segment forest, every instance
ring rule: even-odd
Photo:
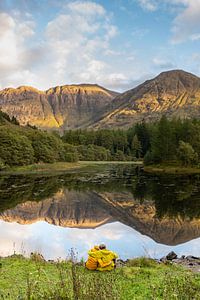
[[[123,161],[144,160],[145,165],[173,162],[186,166],[198,166],[200,159],[200,120],[184,120],[176,119],[168,120],[164,115],[158,122],[152,123],[145,123],[145,121],[134,125],[128,129],[101,129],[97,130],[85,129],[69,130],[64,132],[63,137],[56,132],[48,132],[40,130],[33,126],[29,125],[23,127],[19,125],[18,121],[14,118],[11,119],[7,114],[0,112],[0,168],[2,169],[8,166],[14,166],[27,165],[35,163],[50,163],[62,161],[74,162],[79,160],[88,161]]]

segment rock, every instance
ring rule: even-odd
[[[105,127],[111,127],[132,126],[133,123],[141,122],[144,118],[146,122],[156,121],[160,119],[161,115],[165,114],[169,118],[174,116],[182,118],[200,118],[200,110],[195,108],[200,106],[200,101],[199,95],[200,91],[200,78],[192,74],[179,70],[170,70],[172,71],[163,72],[156,77],[143,83],[136,87],[117,96],[113,101],[112,111],[111,111],[96,123],[96,128]]]
[[[165,263],[167,263],[167,261],[166,257],[162,257],[160,260],[160,262]]]
[[[176,253],[173,251],[172,251],[169,253],[168,254],[166,257],[167,260],[172,260],[177,258],[178,257]]]
[[[140,122],[144,119],[148,122],[159,120],[163,114],[170,118],[174,117],[187,118],[194,118],[198,119],[200,116],[200,110],[196,108],[200,107],[200,78],[192,74],[179,70],[174,70],[161,73],[156,77],[143,83],[132,89],[121,94],[106,89],[97,85],[87,84],[58,86],[45,91],[40,91],[32,87],[22,86],[16,89],[8,88],[0,91],[0,106],[3,111],[9,114],[10,117],[15,116],[22,126],[28,123],[47,130],[57,129],[57,130],[78,128],[90,126],[94,128],[123,127],[128,127],[135,123]]]
[[[55,263],[55,261],[51,259],[49,259],[48,262],[51,263]]]
[[[116,267],[124,267],[127,263],[128,262],[121,259],[118,259],[116,262]]]
[[[50,130],[55,129],[71,129],[79,127],[84,127],[91,123],[92,123],[107,111],[113,98],[119,94],[117,93],[106,89],[97,85],[89,84],[84,84],[80,85],[68,85],[52,88],[46,91],[40,91],[31,87],[23,86],[15,89],[13,88],[7,88],[0,91],[0,104],[1,110],[7,113],[10,117],[15,116],[21,125],[25,125],[28,123],[39,128]]]
[[[187,256],[186,259],[190,261],[193,260],[199,260],[200,258],[199,257],[191,256]]]
[[[31,252],[30,258],[34,261],[39,262],[43,261],[44,263],[45,260],[42,254],[35,252]]]

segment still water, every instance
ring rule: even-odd
[[[79,258],[87,256],[87,250],[95,244],[104,242],[111,249],[117,252],[122,259],[145,255],[159,258],[173,250],[180,255],[184,254],[200,256],[200,176],[163,176],[145,174],[140,168],[129,165],[107,165],[96,168],[92,168],[63,175],[55,176],[5,176],[0,178],[0,256],[7,256],[15,252],[27,255],[34,251],[39,251],[47,259],[65,258],[72,247],[77,250]]]

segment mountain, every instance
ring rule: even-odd
[[[163,113],[170,118],[174,117],[187,118],[200,118],[200,78],[194,75],[181,70],[173,70],[162,73],[153,79],[147,81],[135,88],[121,94],[106,89],[97,85],[87,84],[58,86],[45,91],[40,91],[34,88],[23,86],[16,89],[8,88],[0,91],[0,109],[8,114],[17,118],[21,125],[30,124],[43,129],[69,129],[90,127],[91,128],[128,127],[134,123],[142,121],[144,118],[147,122],[158,120]]]
[[[108,113],[94,125],[95,128],[108,127],[126,127],[130,126],[134,123],[139,122],[145,119],[145,121],[154,121],[160,119],[161,115],[164,114],[168,117],[193,118],[200,118],[200,78],[194,75],[181,70],[173,70],[162,73],[153,79],[145,82],[137,87],[119,95],[112,101],[112,110]]]
[[[156,208],[154,202],[145,200],[142,204],[136,200],[130,192],[113,193],[107,192],[97,193],[92,191],[82,192],[64,189],[62,189],[51,197],[39,202],[33,201],[29,201],[19,204],[14,208],[3,211],[0,215],[0,219],[9,222],[17,222],[21,224],[31,224],[40,221],[45,221],[51,224],[65,227],[84,228],[95,228],[104,224],[117,221],[135,229],[141,233],[150,237],[159,243],[170,245],[177,245],[191,240],[200,237],[200,220],[195,218],[194,219],[177,217],[173,218],[166,216],[162,218],[158,218],[156,214]]]
[[[0,109],[11,117],[15,116],[22,126],[28,123],[43,129],[69,129],[83,127],[95,122],[99,117],[109,110],[109,106],[113,98],[117,96],[118,93],[105,89],[97,85],[83,84],[81,85],[72,85],[58,86],[45,91],[38,90],[32,87],[24,86],[15,89],[13,88],[7,88],[1,91],[0,92]]]

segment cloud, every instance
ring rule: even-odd
[[[94,2],[86,1],[76,1],[74,2],[70,2],[64,6],[61,14],[59,14],[47,24],[44,34],[45,43],[44,44],[48,57],[48,66],[46,70],[41,70],[42,85],[47,88],[51,85],[59,85],[68,83],[91,82],[97,82],[103,85],[109,73],[109,65],[105,61],[105,56],[112,52],[112,48],[110,46],[110,41],[117,35],[118,31],[117,27],[112,22],[110,15],[104,8],[104,7]],[[49,79],[48,73],[51,73],[51,78]]]
[[[34,35],[34,27],[35,25],[32,19],[28,16],[22,17],[20,13],[16,12],[11,15],[2,11],[0,14],[0,67],[1,71],[0,78],[0,85],[10,85],[15,84],[18,80],[18,78],[16,82],[16,77],[21,77],[21,75],[27,72],[26,65],[28,64],[29,54],[30,49],[27,45],[27,41],[31,39]]]
[[[120,33],[118,28],[114,23],[112,14],[101,5],[93,1],[58,1],[50,0],[47,12],[52,12],[41,20],[39,16],[39,12],[44,11],[44,2],[36,0],[31,0],[28,2],[21,0],[11,2],[23,12],[23,16],[16,10],[10,9],[1,13],[0,26],[0,49],[2,53],[0,60],[1,73],[0,76],[0,89],[9,86],[31,85],[43,90],[53,86],[74,83],[97,83],[108,88],[121,91],[134,87],[137,83],[141,81],[138,74],[142,77],[146,72],[144,66],[138,66],[135,49],[131,46],[131,54],[126,45],[121,45],[114,40]],[[146,30],[138,30],[132,34],[137,38],[147,33]],[[156,4],[156,2],[143,2],[143,4]],[[55,12],[52,13],[53,7],[56,7]],[[152,10],[151,6],[147,5],[148,9]],[[33,9],[33,15],[29,12]]]
[[[163,70],[175,68],[175,66],[173,62],[169,59],[169,60],[156,57],[154,59],[153,57],[153,62],[154,66],[160,69],[165,69]]]
[[[87,2],[80,1],[76,1],[68,4],[67,6],[74,14],[74,12],[79,14],[81,15],[94,16],[98,15],[99,16],[104,16],[106,13],[105,9],[100,5],[94,2],[86,1]]]
[[[192,34],[190,38],[191,38],[192,41],[195,41],[200,40],[200,33],[196,34]]]
[[[63,1],[58,2],[62,7],[61,12],[54,15],[44,26],[39,28],[39,34],[35,32],[35,24],[30,13],[24,13],[24,18],[18,11],[4,12],[0,13],[0,49],[1,53],[0,62],[1,73],[0,80],[0,87],[15,86],[27,84],[35,86],[42,89],[46,89],[52,86],[70,83],[75,83],[86,82],[105,84],[108,77],[111,72],[110,62],[106,62],[106,57],[118,55],[118,52],[112,49],[110,42],[118,33],[118,29],[112,22],[112,18],[110,14],[103,6],[92,1],[68,1],[67,3]],[[31,0],[27,6],[28,12],[32,6],[40,7],[39,1],[35,0]],[[19,5],[24,12],[25,8],[25,1],[18,1]],[[8,4],[4,3],[5,10],[9,8]],[[55,5],[55,1],[51,0],[51,5]]]
[[[190,40],[194,41],[199,39],[200,35],[200,0],[168,0],[169,3],[173,4],[182,5],[182,9],[181,10],[176,17],[173,22],[172,33],[173,33],[172,42],[175,43],[180,43],[185,41]]]
[[[153,0],[138,0],[139,5],[145,10],[150,11],[152,12],[157,10],[158,6],[158,5],[157,1]]]
[[[157,0],[137,0],[140,6],[144,9],[148,11],[153,11],[164,8],[168,12],[175,12],[176,16],[173,21],[172,28],[172,40],[171,38],[172,43],[176,44],[184,42],[188,40],[195,41],[200,39],[200,0],[163,0],[165,1]]]
[[[33,31],[34,23],[29,20],[22,20],[18,14],[13,17],[5,13],[0,13],[0,54],[1,52],[0,61],[0,68],[4,70],[4,69],[8,68],[9,69],[14,67],[15,68],[21,65],[22,61],[22,55],[25,51],[25,40],[30,37],[34,34],[34,29]]]

